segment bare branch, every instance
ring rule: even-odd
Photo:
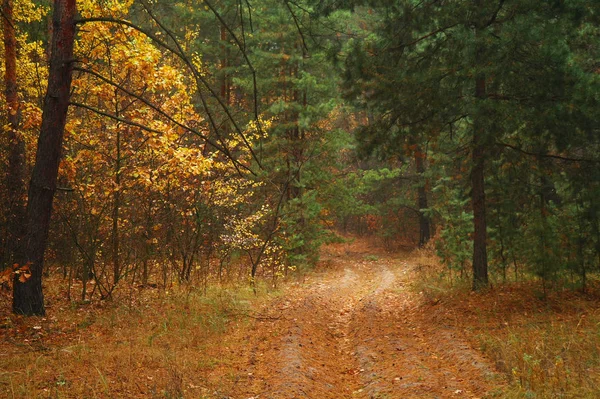
[[[493,24],[497,19],[498,15],[502,8],[505,2],[505,0],[500,0],[497,8],[490,19],[486,25],[486,27],[487,27]]]
[[[174,36],[151,12],[144,4],[147,13],[158,26],[163,29],[175,44],[175,47],[172,46],[160,39],[150,31],[130,22],[126,20],[118,19],[107,17],[96,17],[79,19],[75,23],[80,24],[98,22],[102,22],[120,24],[131,28],[141,33],[150,39],[156,44],[178,57],[188,68],[192,73],[196,81],[199,88],[203,86],[208,90],[212,97],[216,99],[220,106],[234,126],[237,133],[244,138],[245,144],[260,168],[262,168],[261,164],[259,160],[240,129],[227,106],[223,102],[217,94],[195,67],[190,59],[185,53]],[[199,90],[200,99],[210,122],[222,145],[217,145],[206,137],[195,130],[188,127],[184,127],[197,135],[201,137],[214,147],[225,154],[229,159],[233,161],[231,154],[227,149],[223,141],[218,132],[217,125],[205,99],[201,91]],[[247,167],[243,168],[254,174],[256,174]],[[235,161],[233,165],[241,165],[239,162]],[[159,111],[166,117],[166,113]],[[115,82],[107,82],[113,84]]]
[[[193,74],[199,87],[198,81],[208,90],[211,95],[218,103],[232,124],[236,132],[240,136],[247,147],[258,166],[262,169],[261,163],[230,111],[229,108],[199,72],[185,53],[172,31],[167,28],[152,12],[145,2],[143,2],[144,9],[150,17],[160,28],[164,30],[174,43],[178,50],[176,53],[179,57],[188,67]],[[217,126],[205,100],[203,94],[199,91],[201,102],[210,122],[223,145],[225,145],[218,132]],[[255,100],[255,108],[257,121],[258,117],[257,103]],[[254,84],[256,89],[256,79],[254,73]],[[226,27],[229,31],[229,27],[225,24]],[[213,11],[218,18],[218,14]],[[257,95],[255,89],[255,99]]]
[[[284,1],[284,2],[292,17],[297,30],[301,39],[301,40],[305,54],[305,55],[308,54],[309,50],[303,33],[298,20],[295,14],[291,8],[289,3],[288,1]]]
[[[247,6],[249,18],[250,30],[252,32],[254,32],[254,30],[252,18],[252,8],[250,2],[247,0],[245,0]]]
[[[503,147],[509,148],[515,151],[522,153],[526,155],[532,156],[540,158],[550,158],[559,160],[567,162],[590,163],[595,164],[600,164],[600,159],[578,158],[567,157],[559,155],[553,154],[536,153],[528,151],[516,146],[506,143],[501,142],[497,142],[496,144]]]
[[[158,107],[146,99],[109,80],[96,72],[82,68],[75,67],[74,70],[90,74],[122,91],[126,94],[137,99],[158,113],[177,126],[198,136],[222,153],[231,161],[238,171],[240,166],[253,174],[252,170],[238,161],[230,154],[229,150],[215,143],[200,132],[176,120]],[[72,105],[92,111],[98,114],[129,125],[137,127],[147,131],[161,134],[165,133],[149,127],[111,114],[86,105],[74,102],[71,102]]]
[[[254,110],[255,120],[260,133],[262,132],[262,128],[260,123],[258,107],[258,93],[256,72],[245,50],[245,45],[243,45],[235,34],[224,20],[220,14],[212,5],[209,1],[205,0],[205,3],[233,38],[241,52],[251,72],[253,80],[253,94]],[[246,145],[251,148],[244,135],[240,134]],[[255,160],[259,161],[256,156],[254,156]]]
[[[448,26],[437,29],[421,37],[416,39],[409,43],[403,44],[402,47],[411,46],[417,44],[422,41],[439,33],[445,32],[445,31],[450,29],[460,24],[456,23]]]

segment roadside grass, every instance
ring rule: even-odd
[[[246,337],[249,324],[265,310],[263,305],[281,293],[257,281],[257,296],[249,285],[217,287],[209,285],[206,292],[185,284],[168,290],[122,286],[112,300],[83,303],[67,301],[64,280],[52,277],[44,281],[49,314],[45,317],[23,318],[10,314],[9,293],[0,294],[0,398],[222,398],[224,393],[237,391],[246,381],[238,377],[245,372],[239,356],[244,344],[239,337]],[[449,328],[466,337],[474,348],[480,349],[504,376],[506,384],[502,392],[491,393],[489,397],[514,398],[600,398],[600,284],[593,283],[586,294],[557,287],[543,295],[541,283],[533,280],[515,283],[496,284],[486,292],[472,293],[468,279],[447,271],[429,251],[415,251],[409,260],[402,256],[402,264],[412,265],[413,283],[408,288],[419,300],[420,314],[432,328]],[[368,247],[340,247],[330,249],[329,258],[338,259],[338,252],[353,252],[369,262]],[[329,260],[329,268],[338,264]]]
[[[229,330],[242,327],[251,321],[249,316],[260,310],[261,304],[278,294],[259,283],[256,296],[250,286],[209,287],[206,292],[185,285],[168,291],[148,288],[132,290],[126,289],[116,292],[113,300],[82,304],[67,301],[62,280],[49,278],[45,282],[46,297],[49,304],[46,317],[20,317],[9,313],[10,305],[8,295],[4,294],[0,297],[0,398],[196,398],[211,397],[235,382],[231,375],[214,374],[215,369],[229,369],[228,364],[235,363],[235,353],[230,349],[226,334]]]
[[[510,398],[600,398],[600,284],[596,281],[591,282],[586,293],[571,290],[558,285],[541,296],[542,283],[533,279],[519,282],[496,283],[486,292],[471,292],[469,279],[449,278],[449,274],[429,251],[416,251],[411,259],[415,273],[413,292],[421,297],[421,306],[427,308],[428,319],[432,324],[447,325],[464,332],[474,348],[479,348],[505,377],[508,388],[494,397]]]

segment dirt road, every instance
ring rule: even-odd
[[[274,399],[309,398],[314,399],[337,398],[473,398],[484,397],[500,385],[492,366],[451,327],[429,320],[418,294],[407,289],[413,265],[399,256],[374,255],[339,252],[325,254],[325,267],[306,282],[299,284],[260,310],[258,318],[248,327],[240,328],[238,337],[228,344],[236,353],[236,372],[230,392],[219,392],[220,398],[270,398]]]

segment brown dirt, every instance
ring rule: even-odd
[[[487,360],[471,346],[459,329],[427,315],[436,304],[424,304],[421,296],[408,289],[415,269],[406,255],[389,255],[369,247],[364,243],[331,246],[325,250],[321,267],[304,282],[297,283],[282,296],[266,304],[254,317],[250,325],[241,325],[216,346],[214,356],[231,359],[225,368],[217,367],[206,378],[206,385],[211,387],[209,397],[244,399],[253,398],[287,399],[296,398],[480,398],[502,390],[501,378]]]

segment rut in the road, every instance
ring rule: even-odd
[[[481,397],[490,389],[488,381],[493,372],[482,357],[453,332],[432,326],[423,315],[415,296],[403,288],[408,282],[408,264],[397,259],[385,258],[373,263],[362,260],[350,262],[342,258],[334,261],[330,270],[313,278],[313,282],[301,285],[287,293],[286,297],[270,305],[284,316],[275,320],[255,324],[251,333],[247,336],[251,350],[246,369],[249,378],[243,388],[243,397],[279,399],[304,398],[318,399],[367,398],[438,398]]]
[[[351,324],[352,338],[356,349],[355,353],[360,362],[363,387],[358,397],[371,398],[435,398],[480,397],[486,393],[487,387],[485,380],[491,378],[494,373],[486,365],[485,360],[465,343],[456,337],[449,337],[441,325],[437,330],[426,327],[423,318],[409,292],[403,291],[401,282],[383,284],[374,292],[363,300],[364,305],[355,310]],[[382,269],[383,281],[392,281],[393,273],[387,269]],[[392,287],[396,289],[386,290]]]
[[[288,308],[286,315],[288,326],[286,333],[279,342],[278,354],[274,359],[278,364],[274,375],[267,377],[263,384],[262,396],[270,398],[330,398],[351,397],[358,388],[359,384],[357,376],[358,370],[356,360],[351,354],[351,344],[348,339],[349,325],[357,299],[356,291],[360,284],[356,273],[348,268],[342,274],[338,274],[304,289],[301,298],[292,299],[285,304]]]

